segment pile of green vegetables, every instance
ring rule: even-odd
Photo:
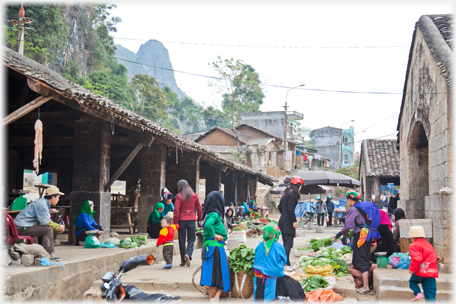
[[[307,293],[315,290],[319,288],[324,288],[328,286],[329,284],[323,276],[319,275],[312,276],[311,277],[302,279],[301,284],[302,286],[306,286],[304,288],[304,292]]]
[[[145,236],[134,236],[136,237],[126,238],[122,240],[121,239],[119,246],[126,249],[131,248],[135,248],[140,247],[147,244],[147,237]]]
[[[318,251],[320,247],[324,247],[331,246],[331,238],[325,238],[321,239],[311,239],[310,242],[310,247],[316,252]]]
[[[240,227],[237,226],[233,228],[233,231],[244,231],[244,229]]]
[[[349,267],[345,261],[341,259],[342,250],[348,250],[343,248],[346,247],[350,248],[349,246],[345,246],[340,250],[335,250],[332,248],[326,248],[322,249],[322,254],[315,255],[311,257],[307,256],[301,256],[299,263],[299,267],[304,271],[306,270],[307,266],[311,265],[312,266],[325,266],[329,264],[333,267],[333,274],[339,277],[344,276],[348,276],[351,274],[347,271]]]
[[[203,228],[199,227],[196,227],[196,233],[203,232]]]
[[[254,271],[253,267],[255,255],[254,249],[249,248],[244,244],[234,249],[230,252],[229,259],[229,268],[233,270],[234,273],[239,273],[237,272],[242,271],[248,274],[254,279]]]

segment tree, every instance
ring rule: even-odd
[[[167,102],[166,94],[160,89],[158,82],[154,78],[144,74],[136,74],[132,79],[132,84],[136,91],[139,97],[139,101],[135,106],[135,112],[153,121],[158,121],[166,114]]]
[[[203,117],[205,124],[208,129],[210,129],[216,126],[225,127],[229,126],[228,125],[228,121],[229,121],[226,114],[212,106],[207,107],[203,112]]]
[[[220,56],[217,56],[217,61],[208,64],[221,76],[214,82],[210,82],[210,86],[217,86],[217,93],[222,93],[222,107],[223,111],[231,116],[232,128],[234,130],[236,124],[240,124],[240,113],[247,112],[259,112],[265,96],[262,88],[262,84],[257,73],[252,66],[243,63],[241,60],[227,59],[222,60]]]
[[[358,180],[359,166],[360,165],[352,165],[354,166],[350,166],[339,168],[341,169],[334,170],[334,172],[343,174],[355,179]]]

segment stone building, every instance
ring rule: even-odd
[[[270,134],[261,131],[246,125],[242,125],[236,128],[236,132],[218,126],[211,129],[198,136],[194,141],[216,152],[224,155],[230,158],[234,159],[239,147],[239,151],[244,155],[246,164],[256,170],[261,172],[265,172],[267,167],[277,167],[281,160],[282,152],[281,148],[274,137]],[[189,134],[187,138],[194,138],[195,134]]]
[[[452,128],[453,118],[453,88],[452,84],[453,54],[453,17],[449,15],[423,15],[416,24],[410,51],[398,124],[397,147],[400,153],[400,167],[401,199],[398,207],[403,208],[408,218],[416,219],[421,218],[432,219],[433,229],[433,245],[438,255],[444,259],[441,269],[444,273],[452,270],[453,258],[451,248],[453,240],[452,217],[453,161]]]
[[[333,164],[335,168],[339,168],[340,164],[341,135],[342,129],[328,126],[313,130],[314,134],[314,148],[318,150],[318,154],[322,155],[330,159]]]
[[[281,142],[284,140],[285,128],[285,111],[271,111],[269,112],[241,113],[242,125],[238,127],[244,126],[272,134],[275,139]],[[283,150],[288,152],[288,154],[285,165],[279,162],[278,167],[282,169],[290,170],[296,163],[295,155],[296,155],[296,144],[302,144],[304,138],[294,132],[294,121],[298,121],[303,120],[304,116],[300,113],[295,111],[287,111],[287,126],[286,130],[287,138],[287,147]],[[283,162],[283,155],[278,159]]]
[[[380,140],[376,139],[367,139],[362,141],[361,148],[361,153],[359,169],[359,179],[361,183],[361,193],[366,200],[370,200],[373,194],[375,194],[375,203],[380,207],[381,186],[389,183],[393,183],[396,186],[400,184],[400,168],[399,153],[396,148],[396,140],[392,139],[384,139]]]
[[[111,215],[111,186],[115,180],[125,180],[127,190],[141,181],[141,192],[138,209],[138,232],[145,232],[148,217],[155,203],[160,201],[161,189],[165,186],[173,193],[177,193],[177,180],[186,179],[197,194],[200,179],[206,179],[206,191],[219,190],[224,183],[225,197],[228,201],[237,202],[237,197],[246,197],[248,192],[256,191],[257,182],[272,185],[276,179],[217,153],[118,105],[115,102],[71,82],[52,70],[12,50],[4,48],[2,59],[6,69],[5,77],[7,83],[5,97],[6,116],[3,120],[4,128],[7,135],[7,166],[5,170],[7,178],[4,187],[9,194],[13,189],[23,189],[23,173],[25,169],[33,169],[35,128],[34,124],[38,117],[43,123],[43,149],[40,172],[56,172],[58,177],[57,186],[70,197],[70,224],[75,220],[84,201],[89,199],[95,202],[95,219],[109,235]]]

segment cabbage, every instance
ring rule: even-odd
[[[124,249],[130,248],[131,243],[130,240],[123,240],[120,244],[122,248],[126,248]]]
[[[135,242],[131,242],[129,247],[131,248],[135,248],[138,247],[137,243]]]

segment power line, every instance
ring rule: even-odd
[[[187,42],[165,41],[161,41],[149,39],[142,39],[128,38],[114,37],[112,38],[121,40],[142,41],[147,41],[145,42],[151,41],[155,43],[162,43],[178,44],[189,45],[206,46],[229,47],[235,47],[258,48],[277,48],[300,49],[311,49],[315,48],[320,49],[359,49],[366,48],[364,49],[385,48],[407,48],[411,46],[405,46],[400,45],[396,46],[292,46],[270,45],[253,45],[231,44],[219,44],[209,43]]]
[[[373,125],[371,125],[371,126],[360,130],[355,133],[355,135],[363,131],[373,127],[387,120],[392,117],[393,117],[399,113],[401,111],[399,111],[397,112],[385,119]]]
[[[193,76],[208,78],[217,80],[221,80],[222,78],[189,72],[181,71],[170,68],[166,68],[138,62],[126,59],[120,58],[110,55],[93,51],[86,50],[68,42],[57,40],[50,39],[33,33],[27,33],[30,35],[42,38],[56,43],[60,43],[68,45],[80,50],[99,55],[105,56],[113,59],[120,60],[144,66],[156,68],[166,70],[173,72],[185,74]],[[414,95],[425,94],[446,94],[449,92],[412,92],[408,93],[398,92],[380,92],[358,91],[332,90],[324,89],[300,88],[296,88],[296,90],[301,90],[321,92],[339,93],[358,94],[383,95],[402,95],[406,94],[409,95],[416,94]],[[264,84],[261,85],[269,87],[289,89],[294,87],[276,85]],[[253,84],[250,82],[242,82],[248,84]],[[7,26],[6,27],[14,30],[14,28]]]

